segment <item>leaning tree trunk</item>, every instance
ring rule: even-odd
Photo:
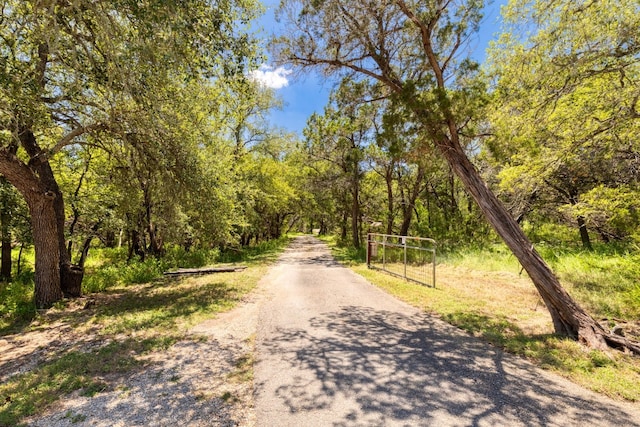
[[[557,278],[535,249],[515,220],[496,196],[487,186],[474,166],[463,151],[459,143],[453,139],[444,136],[438,144],[440,150],[451,166],[454,171],[478,205],[487,220],[510,249],[527,272],[550,312],[556,333],[578,339],[591,347],[603,349],[607,347],[605,338],[607,334],[601,326],[579,306],[560,284]]]
[[[433,123],[425,123],[432,136],[434,143],[441,152],[470,195],[474,198],[484,216],[510,249],[527,272],[549,310],[556,333],[577,339],[593,348],[605,349],[612,338],[600,325],[579,306],[560,284],[557,278],[535,249],[518,224],[497,197],[488,187],[461,147],[458,130],[458,125],[447,91],[443,67],[432,43],[432,33],[430,28],[416,16],[403,0],[395,0],[403,12],[419,29],[423,49],[433,73],[439,93],[438,106],[443,116],[446,131]],[[420,107],[414,108],[418,117],[429,117],[430,111],[422,111]],[[640,351],[640,347],[634,346],[633,351]]]

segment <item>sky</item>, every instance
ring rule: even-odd
[[[284,101],[283,109],[271,111],[270,118],[273,126],[278,127],[302,136],[302,131],[309,116],[315,112],[321,113],[327,103],[332,84],[313,74],[303,74],[294,78],[292,70],[281,67],[277,68],[267,63],[251,73],[252,77],[275,90],[278,97]],[[495,0],[484,7],[484,17],[477,40],[474,40],[470,46],[473,50],[472,57],[481,63],[485,57],[485,51],[489,43],[496,35],[500,28],[500,8],[507,0]],[[279,24],[275,21],[274,12],[278,4],[278,0],[263,0],[266,12],[258,22],[258,27],[262,27],[265,37],[270,34],[277,33]]]

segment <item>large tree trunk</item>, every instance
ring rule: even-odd
[[[54,203],[55,195],[45,193],[34,199],[27,198],[30,213],[35,252],[35,302],[37,308],[47,308],[57,301],[61,300],[63,296],[61,285],[60,254],[60,249]]]
[[[64,253],[64,241],[60,242],[59,235],[58,222],[56,216],[55,202],[57,195],[46,188],[34,170],[23,162],[9,149],[0,149],[0,171],[7,179],[22,194],[26,201],[29,209],[36,258],[35,267],[35,300],[37,308],[47,308],[63,297],[61,285],[61,247]]]
[[[53,209],[52,218],[55,223],[55,230],[58,241],[59,251],[58,259],[60,264],[58,270],[60,274],[60,286],[63,294],[69,297],[77,297],[81,295],[81,290],[80,286],[84,274],[83,269],[75,265],[72,265],[65,238],[65,212],[63,196],[56,181],[50,165],[37,143],[34,133],[29,128],[24,128],[19,131],[19,136],[21,144],[31,159],[28,166],[37,173],[39,185],[48,199],[51,199],[51,204]]]
[[[556,333],[578,339],[591,347],[603,349],[607,347],[604,337],[606,333],[599,324],[580,307],[566,291],[548,266],[540,256],[515,220],[500,201],[484,182],[479,173],[468,158],[457,141],[445,137],[437,144],[454,171],[478,205],[487,220],[510,249],[527,272],[550,312]]]
[[[464,152],[460,143],[458,125],[447,90],[443,68],[431,42],[432,33],[429,27],[409,9],[403,0],[395,0],[403,12],[418,27],[423,44],[424,53],[433,72],[439,93],[438,106],[443,117],[446,130],[434,125],[432,121],[426,119],[425,124],[431,135],[434,143],[441,152],[455,173],[460,179],[468,193],[473,197],[485,217],[519,261],[530,277],[550,312],[556,333],[577,339],[593,348],[605,349],[608,345],[605,339],[608,335],[600,325],[579,306],[560,284],[557,278],[535,249],[518,224],[497,197],[488,187],[475,167]],[[420,118],[428,117],[432,111],[424,111],[419,107],[412,108]]]

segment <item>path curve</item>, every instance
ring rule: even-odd
[[[640,411],[637,406],[616,402],[588,391],[559,377],[540,370],[523,360],[504,353],[446,323],[401,302],[334,261],[325,244],[313,237],[300,237],[295,239],[262,282],[262,289],[266,294],[259,309],[256,345],[255,388],[257,426],[627,426],[640,426]]]

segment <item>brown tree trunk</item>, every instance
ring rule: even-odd
[[[583,216],[577,216],[577,222],[581,239],[584,249],[589,251],[593,251],[593,247],[592,247],[588,230]]]
[[[353,247],[360,248],[359,227],[360,210],[359,199],[359,184],[356,177],[354,180],[352,191],[352,200],[351,217],[352,239]]]
[[[55,224],[55,231],[58,241],[59,251],[58,259],[60,264],[58,270],[61,276],[59,284],[64,295],[72,297],[80,296],[80,292],[78,282],[81,283],[83,276],[83,270],[77,266],[72,265],[70,255],[67,249],[65,238],[65,212],[63,196],[55,179],[53,172],[49,163],[41,149],[38,145],[34,133],[28,128],[22,128],[19,133],[19,136],[21,144],[31,159],[29,163],[29,167],[36,171],[38,176],[39,187],[50,201],[52,208],[52,218]]]
[[[390,165],[385,171],[385,178],[387,193],[387,220],[386,233],[392,236],[393,232],[394,212],[393,187],[393,167]]]
[[[37,308],[47,308],[63,298],[63,294],[61,286],[60,255],[60,244],[54,206],[55,195],[49,194],[43,194],[33,200],[27,199],[30,213],[35,253],[35,302]]]
[[[548,266],[540,256],[522,230],[504,206],[484,182],[479,173],[464,153],[459,143],[445,137],[437,144],[454,171],[478,205],[487,220],[510,249],[527,272],[550,312],[556,333],[578,339],[593,348],[603,349],[607,347],[604,337],[606,333],[599,324],[580,307],[566,291]]]
[[[34,173],[34,169],[23,162],[9,149],[0,149],[0,171],[7,179],[22,195],[26,200],[31,218],[31,225],[34,242],[35,254],[35,303],[38,308],[47,308],[63,297],[61,285],[61,250],[66,253],[64,241],[60,241],[55,205],[57,195],[42,184],[39,174]]]
[[[431,42],[432,33],[427,25],[416,16],[403,0],[395,0],[403,12],[419,29],[424,51],[434,75],[439,93],[438,107],[443,116],[446,130],[435,124],[430,120],[425,121],[426,128],[432,136],[432,140],[478,205],[484,216],[510,249],[527,272],[550,312],[556,333],[577,339],[593,348],[603,349],[607,347],[606,331],[576,303],[561,285],[549,267],[537,252],[518,224],[500,201],[483,180],[478,171],[464,152],[459,139],[458,126],[447,92],[443,68]],[[428,117],[432,112],[413,107],[419,118]]]
[[[408,195],[408,199],[403,204],[403,221],[401,226],[400,235],[404,236],[408,235],[409,228],[414,214],[415,203],[423,189],[423,181],[425,172],[425,168],[421,165],[419,165],[417,175],[412,188]]]

